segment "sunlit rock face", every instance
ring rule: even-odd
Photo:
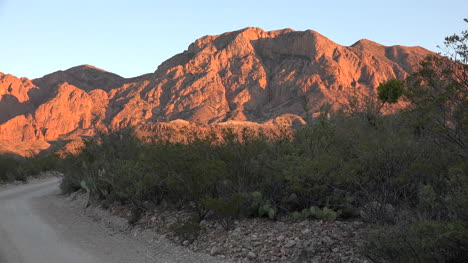
[[[373,92],[379,83],[391,78],[403,78],[418,67],[419,61],[431,52],[419,47],[404,47],[400,46],[386,47],[367,40],[361,40],[350,47],[341,46],[314,31],[299,32],[288,29],[277,31],[266,32],[258,28],[247,28],[242,30],[217,36],[207,36],[199,39],[189,46],[188,50],[175,56],[162,64],[154,74],[154,85],[142,93],[144,100],[154,104],[153,110],[153,119],[160,120],[184,119],[199,122],[219,122],[229,120],[264,122],[283,114],[293,114],[304,118],[317,112],[324,103],[333,103],[342,99],[344,89],[355,88],[364,93]]]
[[[345,95],[352,88],[365,95],[374,92],[379,83],[391,78],[403,79],[409,73],[416,70],[420,61],[426,56],[433,53],[420,47],[386,46],[367,40],[361,40],[349,47],[339,45],[314,31],[296,31],[289,29],[266,32],[259,28],[247,28],[219,35],[202,37],[190,45],[187,50],[163,62],[155,72],[130,79],[87,65],[80,66],[52,73],[38,79],[30,80],[0,73],[0,140],[21,141],[50,141],[75,138],[85,135],[92,135],[97,131],[106,131],[131,126],[143,126],[163,122],[170,122],[178,119],[200,124],[230,123],[234,124],[246,121],[268,125],[283,124],[293,126],[300,123],[317,113],[323,104],[328,103],[337,108]]]

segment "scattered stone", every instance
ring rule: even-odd
[[[333,240],[329,237],[327,236],[323,238],[323,240],[326,244],[330,245],[333,244]]]
[[[242,246],[247,249],[252,249],[252,244],[250,240],[246,240],[242,242]]]
[[[366,225],[360,221],[348,221],[322,222],[314,220],[305,220],[299,223],[295,223],[282,219],[275,221],[261,218],[251,219],[241,219],[236,222],[232,230],[226,231],[220,227],[216,219],[208,217],[201,222],[199,235],[193,240],[175,234],[169,227],[178,221],[187,221],[193,216],[190,211],[157,210],[153,212],[142,215],[142,219],[135,224],[139,227],[129,227],[124,223],[122,231],[130,231],[132,235],[137,233],[138,237],[144,235],[148,231],[155,231],[166,238],[191,250],[216,256],[219,262],[272,262],[276,263],[283,262],[344,262],[357,263],[365,262],[366,258],[360,255],[357,249],[360,242],[361,231]],[[111,205],[109,209],[117,214],[121,209],[124,216],[128,210]]]
[[[290,248],[296,245],[297,243],[295,241],[291,240],[289,241],[282,247],[286,248]]]
[[[221,254],[222,251],[221,248],[220,248],[216,246],[215,246],[211,248],[210,253],[211,256],[215,256],[219,254]]]

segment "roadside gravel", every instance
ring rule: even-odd
[[[0,191],[0,262],[5,263],[100,263],[191,262],[219,262],[221,261],[206,254],[192,252],[186,248],[176,245],[152,231],[148,230],[136,235],[127,227],[124,219],[102,216],[103,221],[96,217],[91,217],[87,214],[89,209],[83,209],[78,202],[59,195],[60,178],[50,177],[43,179],[33,180],[27,184],[1,186]],[[111,224],[107,224],[105,220],[112,220]],[[121,228],[117,227],[120,223]]]

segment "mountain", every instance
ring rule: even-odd
[[[385,46],[363,39],[350,46],[341,46],[314,31],[296,31],[289,29],[268,32],[258,28],[249,27],[244,29],[219,35],[202,37],[190,45],[187,50],[163,62],[154,73],[128,79],[89,65],[78,66],[64,71],[55,72],[34,80],[0,73],[0,140],[16,142],[67,140],[93,134],[98,130],[107,131],[129,126],[149,127],[180,119],[203,125],[242,125],[254,123],[273,126],[283,122],[287,125],[300,124],[318,112],[323,104],[332,102],[337,108],[350,89],[366,94],[374,92],[379,83],[391,78],[403,79],[409,73],[415,71],[423,58],[434,53],[421,47]]]

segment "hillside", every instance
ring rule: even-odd
[[[314,31],[296,31],[289,29],[268,32],[258,28],[246,28],[241,30],[214,36],[205,36],[192,43],[187,50],[163,62],[154,73],[128,79],[89,65],[78,66],[64,71],[55,72],[38,79],[31,80],[0,73],[0,140],[8,142],[23,142],[69,140],[93,134],[97,131],[113,130],[129,126],[146,127],[179,119],[200,124],[220,124],[243,125],[242,122],[277,124],[279,119],[285,124],[300,123],[317,113],[324,103],[337,104],[352,88],[363,94],[373,93],[379,83],[391,78],[404,78],[407,74],[416,70],[420,60],[433,52],[420,47],[384,46],[369,40],[360,40],[351,46],[341,46]]]

